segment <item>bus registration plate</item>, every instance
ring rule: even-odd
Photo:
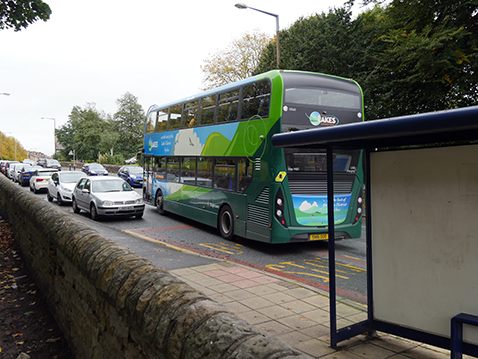
[[[310,234],[309,240],[311,241],[318,240],[326,240],[328,239],[328,235],[327,233],[323,233],[321,234]]]

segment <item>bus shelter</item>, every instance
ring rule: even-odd
[[[338,343],[360,334],[379,331],[452,350],[452,358],[461,358],[461,352],[478,357],[478,184],[478,106],[472,107],[365,122],[332,127],[278,134],[273,136],[273,145],[277,147],[308,147],[326,150],[328,171],[328,223],[334,223],[333,202],[333,150],[344,148],[364,150],[366,186],[367,299],[367,320],[341,328],[337,328],[337,301],[335,243],[329,240],[330,312],[331,347],[336,348]],[[334,226],[328,226],[329,238],[334,238]]]

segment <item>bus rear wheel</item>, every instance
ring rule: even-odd
[[[232,209],[227,205],[226,205],[221,208],[219,215],[219,218],[218,225],[220,233],[223,238],[228,240],[232,239],[232,238],[234,234],[234,219]]]
[[[164,198],[161,190],[158,190],[155,197],[155,205],[158,213],[163,215],[164,213],[165,215],[164,206]]]

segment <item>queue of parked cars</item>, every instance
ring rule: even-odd
[[[9,178],[23,186],[28,186],[33,193],[46,192],[48,201],[56,200],[59,205],[71,203],[74,213],[82,211],[89,213],[92,219],[97,220],[102,217],[115,216],[133,216],[137,218],[142,218],[145,206],[141,195],[135,191],[132,187],[142,187],[143,179],[143,173],[142,168],[135,166],[124,166],[119,169],[116,177],[109,176],[108,172],[101,164],[95,163],[85,164],[80,171],[61,171],[61,164],[55,160],[42,159],[35,164],[33,161],[0,161],[0,172]]]

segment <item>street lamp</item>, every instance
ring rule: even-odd
[[[53,120],[54,126],[54,156],[56,153],[56,120],[55,118],[41,117],[41,119],[46,119]]]
[[[238,3],[234,6],[240,9],[249,9],[257,11],[268,15],[273,16],[276,18],[276,32],[277,60],[277,67],[279,70],[280,60],[280,56],[279,35],[279,15],[268,12],[254,8],[248,6],[242,3]]]
[[[3,92],[1,93],[0,94],[1,95],[10,96],[10,93]]]

